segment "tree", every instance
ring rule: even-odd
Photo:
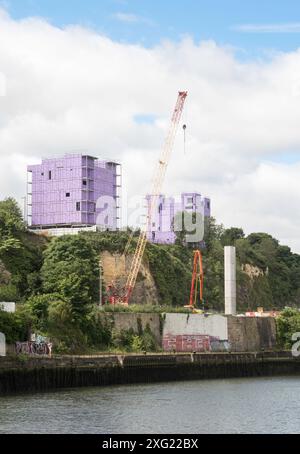
[[[296,309],[287,308],[283,311],[278,319],[276,319],[277,331],[277,342],[281,348],[291,348],[293,343],[292,338],[293,334],[300,332],[300,312]]]
[[[213,248],[216,242],[220,243],[221,238],[224,231],[224,229],[223,225],[218,225],[216,222],[215,218],[211,217],[206,217],[204,221],[204,238],[205,250],[208,252]]]
[[[74,316],[80,318],[88,312],[88,305],[97,302],[99,291],[99,260],[96,253],[88,241],[84,236],[66,236],[54,239],[46,250],[44,256],[44,263],[41,272],[44,293],[57,293],[61,295],[62,299],[70,302]]]
[[[18,205],[16,201],[12,198],[8,198],[3,201],[0,201],[0,236],[5,237],[9,237],[13,236],[16,232],[23,232],[25,229],[25,225],[23,219],[21,210]]]
[[[243,239],[245,236],[243,229],[239,228],[231,227],[233,228],[225,229],[223,234],[221,236],[221,242],[223,246],[233,246],[235,245],[237,240]]]
[[[0,201],[0,257],[8,253],[10,253],[21,248],[21,242],[15,236],[16,233],[24,231],[25,227],[22,217],[21,211],[16,201],[12,198],[8,198],[3,201]]]

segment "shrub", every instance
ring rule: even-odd
[[[144,350],[144,345],[143,340],[140,336],[136,335],[133,335],[132,340],[131,338],[130,349],[134,352],[140,352]]]
[[[276,320],[277,330],[277,338],[278,346],[282,348],[290,349],[293,343],[292,339],[292,335],[295,333],[300,332],[300,312],[296,309],[289,309],[284,310],[281,314]]]
[[[19,301],[20,297],[16,286],[10,283],[11,284],[1,285],[0,286],[0,301],[3,302],[15,302]]]
[[[9,313],[5,312],[0,309],[0,332],[4,333],[6,337],[6,341],[8,344],[12,344],[18,341],[28,341],[28,333],[30,324],[28,319],[23,312]]]
[[[121,330],[112,329],[112,346],[117,349],[122,350],[129,352],[139,352],[144,351],[153,352],[157,350],[156,342],[153,334],[148,324],[143,332],[137,334],[133,329],[125,330]]]

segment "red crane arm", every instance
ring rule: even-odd
[[[162,153],[156,167],[154,175],[149,209],[148,211],[147,220],[141,231],[131,265],[125,288],[125,294],[124,303],[128,304],[131,295],[136,283],[136,281],[141,264],[147,241],[147,229],[151,224],[154,213],[164,180],[167,168],[173,148],[175,139],[187,94],[187,92],[179,92],[175,108],[172,116],[171,123],[165,142]]]

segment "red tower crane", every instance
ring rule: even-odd
[[[164,180],[166,172],[174,145],[176,135],[183,110],[185,101],[187,96],[187,92],[183,91],[179,92],[175,108],[171,120],[171,122],[160,159],[158,160],[154,175],[150,202],[146,222],[142,228],[139,236],[135,252],[131,264],[123,294],[120,298],[117,299],[117,302],[128,306],[131,295],[134,289],[141,264],[147,241],[147,231],[152,222],[153,217]]]

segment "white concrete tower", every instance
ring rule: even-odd
[[[5,336],[4,334],[0,332],[0,356],[6,356],[6,341]]]
[[[224,270],[225,292],[225,315],[236,315],[236,248],[232,246],[226,246],[224,249]]]

